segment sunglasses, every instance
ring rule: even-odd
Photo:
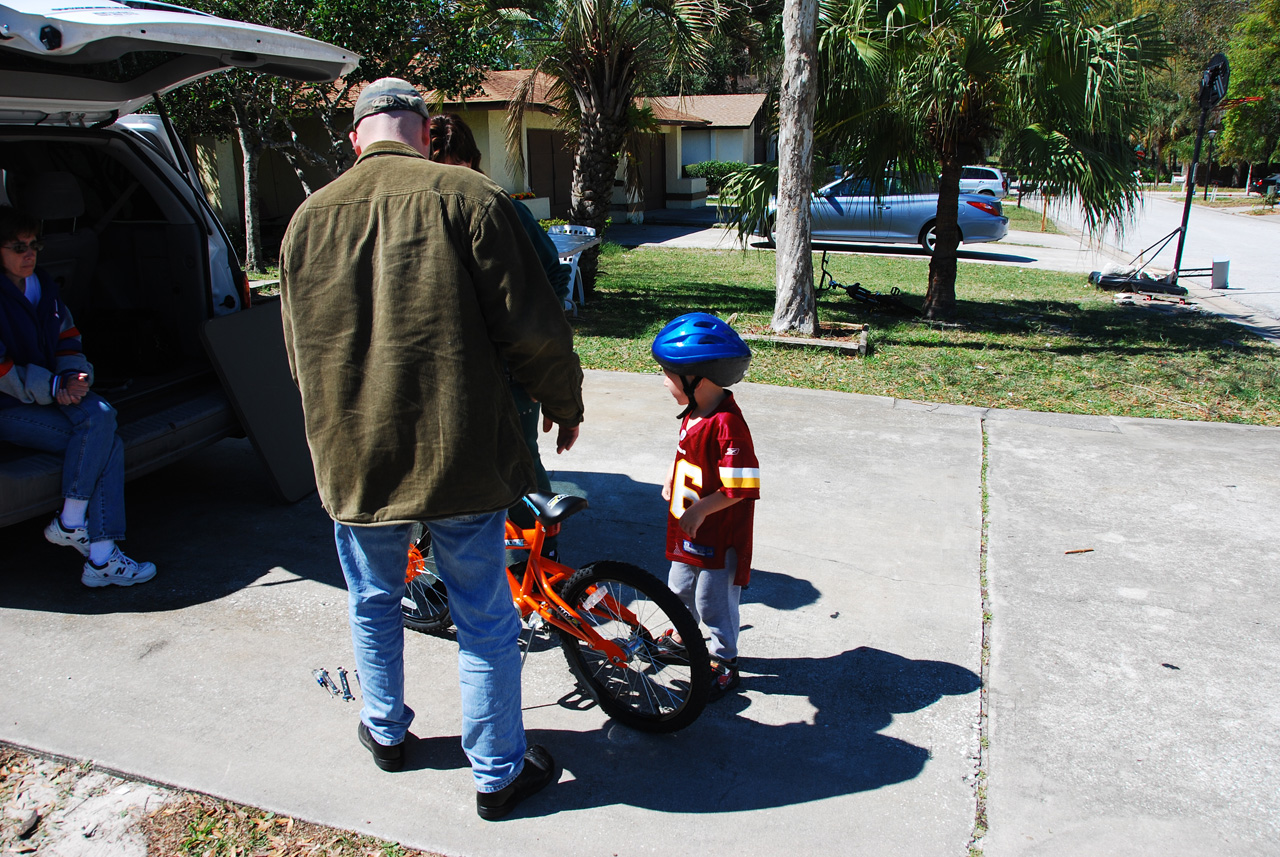
[[[9,245],[3,245],[5,250],[6,249],[16,254],[24,254],[29,251],[36,252],[42,250],[44,246],[43,242],[37,240],[29,243],[16,242]]]

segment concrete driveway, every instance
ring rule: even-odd
[[[274,504],[251,447],[233,440],[129,485],[131,551],[160,565],[156,581],[132,590],[89,591],[79,584],[76,556],[43,543],[40,520],[0,530],[0,637],[9,689],[0,699],[0,740],[453,855],[827,854],[967,855],[981,796],[986,797],[986,854],[1268,854],[1280,836],[1280,678],[1275,532],[1280,532],[1280,429],[991,411],[746,384],[738,392],[763,461],[764,497],[758,508],[755,576],[742,610],[743,692],[716,704],[682,734],[653,737],[613,725],[579,697],[561,654],[545,640],[535,642],[523,675],[526,728],[564,764],[562,781],[501,824],[479,821],[459,740],[455,645],[448,639],[407,634],[409,703],[418,711],[406,773],[381,774],[355,739],[358,704],[333,699],[315,684],[310,670],[351,665],[342,585],[328,520],[313,497],[289,508]],[[662,480],[671,457],[676,411],[656,377],[589,371],[586,422],[578,447],[549,462],[557,488],[585,493],[592,506],[568,525],[562,548],[570,563],[615,557],[661,572]],[[983,635],[992,654],[983,691]]]

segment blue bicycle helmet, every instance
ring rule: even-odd
[[[689,313],[672,320],[657,335],[651,347],[652,356],[663,368],[681,377],[690,404],[680,419],[697,407],[693,392],[700,380],[706,378],[721,387],[728,387],[743,379],[752,357],[749,347],[724,320],[706,313]]]

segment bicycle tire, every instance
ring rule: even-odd
[[[448,629],[452,623],[449,609],[447,588],[438,575],[429,531],[422,527],[422,533],[411,543],[406,570],[406,590],[401,602],[402,610],[402,621],[405,627],[421,633],[439,633]]]
[[[674,732],[693,723],[707,704],[711,681],[709,658],[698,624],[676,595],[655,577],[639,567],[622,562],[601,561],[582,567],[565,585],[564,598],[601,637],[614,642],[631,655],[627,664],[615,665],[586,642],[564,632],[559,636],[570,668],[581,685],[611,719],[631,728],[648,732]],[[660,655],[653,641],[673,628],[685,643],[686,657],[674,659]],[[589,600],[602,587],[616,603],[625,607],[637,618],[634,622],[603,608],[603,600],[592,605]]]

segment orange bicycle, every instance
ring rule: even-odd
[[[649,732],[673,732],[693,723],[705,706],[712,681],[708,654],[697,623],[684,605],[662,582],[638,566],[616,561],[597,561],[576,570],[541,555],[545,538],[558,533],[562,521],[587,508],[585,497],[536,493],[523,498],[535,518],[533,529],[522,529],[506,521],[506,548],[510,551],[527,551],[529,556],[506,569],[512,596],[526,629],[555,631],[577,682],[611,718],[630,727]],[[404,626],[425,633],[439,633],[451,627],[447,588],[436,572],[429,533],[425,527],[410,549],[402,611]],[[684,645],[672,644],[673,633]]]

